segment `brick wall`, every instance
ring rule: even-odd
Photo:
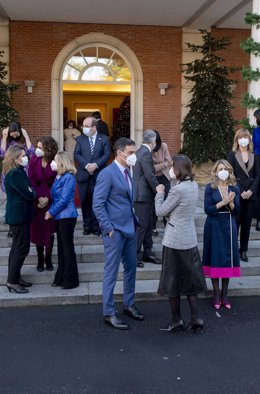
[[[218,37],[225,36],[231,40],[231,44],[226,51],[219,52],[220,56],[222,56],[225,60],[225,64],[232,67],[239,67],[246,66],[250,64],[250,56],[246,54],[244,50],[240,48],[240,43],[247,38],[251,34],[250,30],[226,29],[213,29],[214,36]],[[239,121],[245,117],[247,113],[246,109],[241,106],[241,102],[243,94],[247,91],[247,82],[243,81],[241,74],[241,71],[237,71],[229,77],[238,81],[238,82],[234,91],[234,98],[232,102],[234,108],[232,111],[233,116],[235,120]],[[238,125],[236,128],[242,127]]]
[[[181,82],[180,65],[182,57],[182,35],[181,28],[165,27],[110,25],[55,23],[21,22],[10,22],[10,77],[12,82],[22,85],[18,91],[13,94],[12,101],[13,106],[19,111],[21,123],[28,131],[34,142],[37,136],[51,134],[51,72],[54,61],[61,49],[73,39],[82,35],[92,32],[101,32],[119,38],[131,48],[139,59],[143,71],[144,81],[144,128],[154,128],[161,132],[163,139],[168,143],[171,153],[177,152],[180,146],[181,98]],[[239,47],[240,40],[248,35],[248,31],[228,30],[217,30],[216,34],[228,34],[232,40],[231,50],[225,53],[226,62],[232,66],[249,63],[249,59]],[[240,108],[240,94],[245,91],[246,83],[240,83],[236,89],[234,117],[243,118],[245,111]],[[24,84],[24,80],[34,80],[36,84],[32,94],[28,94]],[[160,96],[158,86],[159,82],[166,82],[170,84],[165,96]]]

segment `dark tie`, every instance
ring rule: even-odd
[[[127,169],[124,170],[125,179],[129,188],[130,189],[131,189],[130,184],[129,174]]]
[[[91,155],[93,155],[94,147],[93,137],[89,137],[89,141],[91,153]]]

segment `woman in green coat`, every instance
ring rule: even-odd
[[[9,224],[13,235],[11,248],[8,263],[8,270],[7,287],[9,292],[13,291],[16,293],[27,293],[31,284],[23,280],[20,273],[23,264],[26,257],[29,253],[30,247],[30,223],[33,217],[33,201],[36,196],[35,191],[31,189],[28,177],[24,169],[28,164],[28,159],[23,148],[17,145],[13,145],[7,150],[3,164],[3,174],[5,178],[4,182],[7,198],[5,219],[7,224]]]

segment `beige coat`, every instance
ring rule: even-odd
[[[153,159],[155,171],[155,175],[158,176],[165,175],[165,177],[170,181],[169,170],[171,166],[171,159],[167,144],[162,142],[161,147],[158,151],[153,153]]]

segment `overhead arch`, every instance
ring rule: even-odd
[[[112,36],[101,33],[90,33],[76,38],[70,42],[60,51],[55,60],[53,65],[51,79],[51,92],[52,101],[51,106],[52,128],[52,135],[59,143],[60,149],[63,149],[63,102],[62,77],[65,65],[72,55],[77,51],[79,51],[89,46],[97,45],[101,46],[103,45],[113,50],[117,51],[126,62],[131,72],[131,102],[130,125],[130,137],[135,140],[137,144],[140,144],[143,130],[143,75],[140,63],[134,52],[122,41]]]

